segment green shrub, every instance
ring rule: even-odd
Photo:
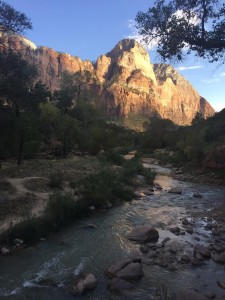
[[[93,205],[97,207],[101,207],[105,205],[109,202],[114,204],[119,202],[123,200],[126,201],[131,200],[133,196],[133,192],[128,192],[125,187],[123,182],[121,180],[120,170],[113,169],[109,168],[105,168],[97,174],[91,175],[84,180],[82,184],[81,193],[84,200],[89,205]]]
[[[58,225],[61,225],[68,222],[70,220],[76,215],[76,206],[74,198],[72,194],[70,193],[62,193],[58,192],[51,195],[50,195],[48,203],[46,209],[45,214],[48,220]]]
[[[114,150],[109,150],[104,153],[100,153],[98,156],[98,161],[99,159],[100,163],[108,163],[117,165],[121,165],[124,161],[124,160],[123,156],[116,151]]]
[[[63,175],[61,171],[57,171],[59,172],[53,173],[51,174],[49,180],[49,186],[53,188],[62,188],[63,180]]]

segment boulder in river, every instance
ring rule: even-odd
[[[150,242],[157,242],[159,238],[159,234],[157,230],[154,228],[145,226],[141,226],[133,229],[127,236],[127,238],[131,240],[145,243]]]
[[[198,256],[199,254],[204,258],[209,259],[207,258],[211,258],[211,254],[210,250],[206,247],[202,245],[198,244],[194,246],[194,256]]]
[[[72,294],[77,295],[82,295],[86,293],[87,291],[95,289],[95,288],[97,285],[97,280],[94,274],[88,273],[88,274],[80,276],[78,280],[77,279],[73,285],[72,284],[71,290]]]
[[[179,187],[173,187],[167,192],[177,194],[182,194],[182,189]]]
[[[120,292],[124,290],[130,290],[136,287],[135,286],[134,284],[127,281],[123,279],[119,278],[114,278],[109,281],[109,289],[115,291]]]
[[[1,249],[1,253],[2,255],[6,255],[10,254],[10,250],[5,247],[2,247]]]
[[[140,279],[144,274],[143,273],[142,267],[141,263],[137,262],[134,262],[130,259],[125,259],[113,265],[109,268],[107,272],[109,276],[126,280],[131,280],[131,281]]]

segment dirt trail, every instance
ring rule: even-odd
[[[21,200],[21,206],[24,205],[23,200],[25,198],[29,198],[30,196],[31,202],[35,199],[35,201],[29,206],[27,214],[30,216],[38,216],[42,214],[44,212],[50,192],[40,192],[32,191],[25,186],[25,182],[31,179],[33,180],[38,179],[47,179],[43,177],[26,177],[24,178],[5,178],[6,182],[7,180],[15,190],[15,195],[9,196],[6,197],[9,198],[14,198],[19,199],[20,202]],[[22,221],[28,215],[24,216],[22,216],[13,214],[11,215],[6,215],[6,217],[0,221],[0,233],[7,229],[14,224],[15,224]]]

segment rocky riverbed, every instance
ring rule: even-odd
[[[136,197],[132,202],[104,211],[95,211],[91,217],[78,222],[69,228],[51,237],[47,240],[43,240],[35,247],[25,249],[16,255],[0,256],[0,299],[56,299],[129,299],[224,299],[225,291],[225,230],[224,215],[225,187],[203,185],[181,181],[173,178],[169,168],[164,168],[154,165],[158,175],[154,186],[149,186],[139,181],[136,192]],[[92,287],[80,293],[79,289],[87,286]],[[146,167],[154,167],[146,161]],[[72,294],[71,289],[78,292]]]

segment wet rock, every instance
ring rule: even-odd
[[[200,254],[203,258],[207,258],[205,259],[211,258],[211,254],[210,250],[206,247],[202,245],[198,244],[194,246],[194,256],[198,258],[197,256]]]
[[[191,226],[187,226],[185,229],[187,233],[192,234],[193,234],[193,228]]]
[[[82,295],[86,293],[87,291],[95,289],[97,285],[97,280],[94,274],[88,273],[90,274],[83,275],[77,280],[75,282],[72,286],[70,290],[73,295]]]
[[[191,264],[194,266],[198,266],[202,265],[202,261],[198,259],[195,257],[191,257]]]
[[[188,263],[192,260],[191,259],[188,255],[184,254],[181,256],[181,262],[184,263]]]
[[[198,193],[194,193],[193,196],[195,198],[202,198],[202,194]]]
[[[212,223],[208,222],[205,226],[204,228],[207,230],[212,230],[213,228],[213,227]]]
[[[157,248],[156,243],[147,243],[147,246],[152,250],[156,250]]]
[[[219,286],[224,289],[225,289],[225,281],[223,280],[219,280],[221,281],[217,281],[218,286]]]
[[[10,253],[10,250],[5,247],[2,247],[1,250],[1,254],[6,256],[7,255],[11,254]]]
[[[169,264],[167,267],[168,270],[172,272],[177,270],[177,269],[176,265],[172,263],[173,264]]]
[[[217,252],[224,252],[225,249],[224,246],[225,245],[215,244],[213,245],[212,246],[212,250],[216,251]]]
[[[131,260],[127,259],[117,263],[109,268],[107,273],[112,277],[114,277],[126,280],[137,280],[143,276],[143,272],[141,264],[142,263],[134,262]]]
[[[143,253],[147,253],[149,248],[147,245],[141,245],[140,247],[140,251]]]
[[[172,227],[174,228],[170,228],[169,231],[176,235],[179,235],[180,231],[180,228],[178,227]]]
[[[179,234],[181,235],[185,235],[187,233],[185,231],[181,230]]]
[[[136,191],[135,190],[134,194],[136,198],[141,198],[146,196],[144,192]]]
[[[148,196],[154,195],[154,189],[153,191],[151,190],[152,191],[148,190],[144,190],[143,193]]]
[[[135,288],[135,285],[123,279],[119,278],[114,278],[109,281],[109,289],[115,291],[120,292],[124,290],[130,290]]]
[[[16,245],[23,245],[24,241],[21,239],[16,238],[16,239],[13,240],[13,244]]]
[[[137,241],[145,243],[146,242],[157,242],[159,238],[159,234],[157,230],[154,228],[149,227],[145,226],[140,226],[142,227],[137,227],[132,230],[132,232],[127,235],[127,238],[134,241]]]
[[[163,239],[161,243],[164,247],[166,243],[171,240],[169,237],[167,237]]]
[[[200,241],[200,238],[198,237],[194,237],[194,240],[199,241]]]
[[[208,298],[204,295],[195,291],[180,291],[182,292],[178,292],[176,296],[177,296],[176,300],[191,300],[189,299],[194,300],[208,300]]]
[[[212,257],[213,261],[217,262],[218,263],[225,263],[225,252],[221,252],[223,253],[218,254],[220,253],[212,253]]]
[[[94,205],[92,205],[87,208],[91,211],[95,211],[95,209],[96,209]]]
[[[187,218],[183,218],[182,221],[183,226],[184,225],[188,225],[189,223],[188,219]]]
[[[181,194],[182,194],[182,189],[178,187],[172,187],[168,192],[168,193]]]
[[[121,269],[125,267],[130,263],[132,262],[132,259],[128,258],[125,259],[120,261],[114,264],[109,268],[107,272],[108,274],[109,275],[113,277],[114,275],[115,274]]]

